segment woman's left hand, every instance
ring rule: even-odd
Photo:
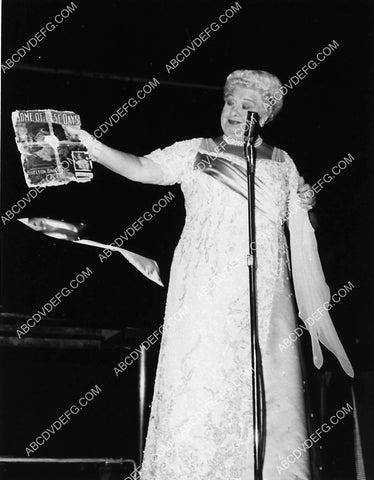
[[[307,210],[311,210],[315,206],[316,202],[316,197],[314,192],[309,184],[305,184],[304,178],[300,176],[300,180],[298,188],[298,194],[301,201],[301,206]]]

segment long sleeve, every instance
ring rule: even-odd
[[[338,336],[329,314],[330,290],[326,282],[319,257],[317,243],[314,231],[309,219],[308,212],[300,206],[300,202],[297,192],[299,179],[299,175],[292,159],[286,153],[286,160],[289,165],[289,197],[288,220],[290,235],[290,242],[292,273],[297,304],[300,317],[306,325],[311,337],[314,364],[319,369],[323,363],[323,356],[320,343],[330,350],[337,358],[345,372],[350,376],[354,376],[353,368],[349,360]]]

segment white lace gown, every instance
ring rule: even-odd
[[[193,166],[197,151],[207,153],[207,145],[215,145],[210,139],[202,149],[201,138],[176,143],[146,156],[162,166],[165,185],[180,183],[185,199],[186,216],[185,225],[173,258],[155,386],[141,475],[141,480],[251,480],[253,476],[250,320],[249,315],[247,254],[248,248],[247,203],[242,196]],[[286,153],[276,148],[271,159],[257,159],[256,177],[263,181],[266,190],[256,197],[256,221],[258,266],[257,275],[260,344],[263,358],[267,413],[267,439],[263,480],[310,480],[308,451],[286,469],[281,469],[281,462],[303,443],[307,436],[299,353],[295,346],[281,351],[278,344],[296,327],[296,315],[290,285],[288,252],[284,231],[291,183],[297,184],[298,174],[294,163]],[[219,156],[235,162],[235,155],[220,152]]]

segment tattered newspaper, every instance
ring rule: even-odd
[[[69,134],[64,126],[81,127],[80,116],[70,111],[59,111],[48,109],[40,110],[19,110],[12,112],[12,119],[17,147],[21,154],[21,160],[26,182],[29,187],[36,186],[48,186],[63,185],[72,181],[79,182],[89,182],[93,177],[93,171],[92,161],[89,156],[86,148],[79,140],[78,136]]]

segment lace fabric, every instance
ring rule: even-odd
[[[185,225],[173,257],[156,379],[141,476],[142,480],[246,480],[253,475],[252,403],[251,396],[251,356],[247,254],[248,246],[247,205],[243,197],[193,166],[197,151],[207,152],[210,148],[198,138],[177,143],[146,156],[161,165],[164,184],[180,183],[185,199],[186,216]],[[288,214],[290,183],[295,172],[287,157],[278,149],[277,161],[261,159],[257,161],[256,220],[258,266],[257,274],[260,345],[263,357],[267,412],[267,441],[263,480],[310,480],[308,451],[286,470],[276,470],[280,463],[307,438],[299,352],[294,346],[281,352],[278,344],[296,328],[296,314],[291,291],[288,252],[283,228]],[[235,160],[231,154],[221,153],[226,158]]]

